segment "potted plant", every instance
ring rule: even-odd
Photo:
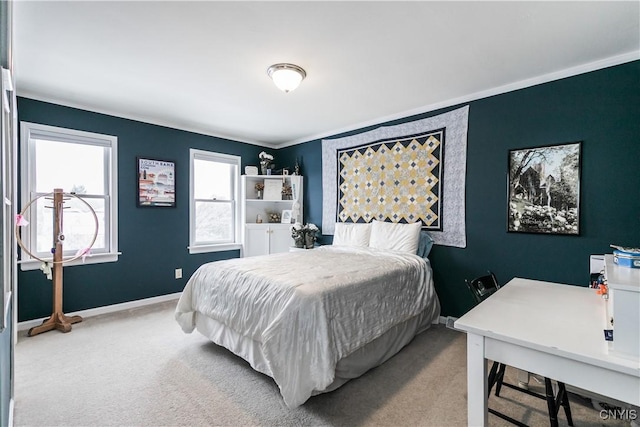
[[[319,231],[318,227],[314,224],[310,223],[305,225],[297,223],[291,227],[292,237],[294,241],[297,248],[301,248],[312,249],[314,246],[317,239],[316,233]]]
[[[270,165],[271,163],[274,159],[273,155],[269,154],[264,151],[262,151],[259,155],[260,160],[261,174],[264,175],[268,175],[270,170]]]

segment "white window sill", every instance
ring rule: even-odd
[[[110,262],[116,262],[121,252],[114,253],[108,253],[94,254],[87,256],[83,262],[81,257],[75,260],[62,264],[66,267],[71,266],[103,263]],[[41,261],[29,258],[29,259],[19,261],[20,267],[22,271],[37,270],[43,265]]]
[[[195,254],[213,252],[217,252],[235,250],[240,250],[242,247],[242,245],[237,243],[229,243],[225,244],[216,244],[206,245],[188,246],[189,254]]]

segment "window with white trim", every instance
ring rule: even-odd
[[[240,157],[201,150],[190,149],[190,191],[189,224],[190,235],[189,248],[190,253],[198,253],[237,249],[241,249],[239,220],[240,214],[238,206],[239,192],[239,174],[241,162]]]
[[[73,193],[82,198],[95,212],[98,222],[97,236],[88,257],[69,262],[64,265],[86,264],[117,261],[118,256],[117,233],[117,137],[38,124],[21,122],[21,208],[25,207],[31,201],[38,198],[24,215],[29,224],[21,229],[21,240],[31,253],[42,259],[50,259],[53,242],[53,209],[48,208],[52,205],[50,198],[42,196],[53,192],[55,188],[61,188],[66,193]],[[65,198],[63,217],[64,242],[64,257],[74,256],[79,250],[85,250],[94,236],[95,218],[88,207],[75,197]],[[21,269],[26,270],[39,268],[42,263],[21,251]]]

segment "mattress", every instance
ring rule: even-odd
[[[429,262],[417,255],[362,247],[326,246],[314,250],[213,262],[201,266],[189,280],[176,308],[176,319],[185,332],[192,332],[196,327],[204,335],[247,360],[253,368],[270,376],[277,382],[286,405],[294,408],[303,403],[313,394],[330,390],[386,360],[406,345],[416,333],[438,319],[440,306],[435,291]]]

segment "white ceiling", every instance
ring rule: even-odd
[[[138,2],[18,1],[14,3],[14,49],[18,95],[271,147],[301,142],[534,84],[640,58],[640,1],[615,2],[366,2],[228,2],[144,1]],[[298,89],[285,95],[267,77],[266,68],[277,62],[292,62],[306,69],[307,77]]]

